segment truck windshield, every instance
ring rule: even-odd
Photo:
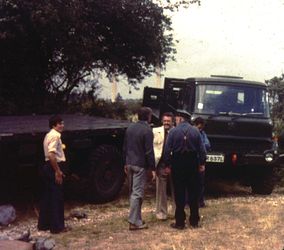
[[[201,114],[224,115],[235,115],[248,116],[269,117],[268,96],[267,91],[263,88],[255,86],[252,87],[244,85],[236,85],[200,84],[196,86],[196,93],[195,112]]]

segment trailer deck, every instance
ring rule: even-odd
[[[49,130],[48,121],[51,115],[31,115],[29,116],[0,116],[0,137],[17,135],[26,134],[32,134],[32,135],[45,133]],[[106,118],[99,117],[95,117],[84,115],[70,115],[60,115],[64,121],[65,125],[64,130],[65,132],[82,131],[105,130],[106,129],[126,129],[130,124],[130,122],[125,120],[118,120]]]

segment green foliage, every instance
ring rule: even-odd
[[[0,4],[0,99],[1,113],[40,113],[44,110],[60,111],[68,104],[70,95],[75,88],[90,81],[89,77],[100,71],[105,71],[109,77],[122,75],[135,80],[128,83],[135,85],[145,77],[153,73],[156,66],[165,67],[166,63],[174,58],[175,49],[170,17],[164,11],[163,7],[171,11],[195,1],[162,1],[142,0],[138,1],[126,0],[48,0],[44,1],[32,0],[2,0]]]
[[[142,104],[142,100],[126,100],[124,101],[122,100],[118,102],[113,103],[107,100],[106,100],[99,99],[95,101],[93,106],[88,111],[91,115],[100,116],[104,117],[117,119],[132,120],[135,114],[141,106]]]
[[[272,106],[271,110],[272,118],[274,124],[275,130],[278,135],[283,131],[284,131],[284,74],[281,74],[283,75],[279,77],[275,77],[271,79],[266,81],[268,85],[270,100]]]

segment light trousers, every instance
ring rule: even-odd
[[[128,219],[129,223],[139,226],[143,224],[141,212],[142,205],[144,194],[145,186],[147,178],[146,169],[138,166],[129,165],[127,166],[128,170],[128,179],[130,195],[130,200],[129,198],[130,206],[130,210]]]
[[[172,179],[170,175],[165,174],[165,170],[162,168],[158,168],[157,170],[156,183],[156,214],[159,219],[167,219],[168,213],[169,213],[168,206],[168,202],[167,187],[168,183],[170,185],[172,209],[174,211],[175,208],[174,199],[173,184]]]

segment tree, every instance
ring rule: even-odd
[[[273,77],[272,79],[265,81],[268,85],[270,100],[271,105],[272,103],[272,110],[271,108],[272,117],[276,131],[279,134],[281,130],[284,130],[284,125],[283,127],[284,119],[284,74],[283,74],[279,77]]]
[[[0,113],[7,113],[22,112],[20,113],[34,112],[38,113],[43,111],[50,99],[54,104],[51,110],[55,111],[67,103],[71,92],[81,83],[86,83],[94,70],[104,70],[109,77],[122,75],[137,81],[130,81],[134,86],[145,77],[153,73],[156,65],[164,67],[168,61],[174,59],[175,50],[170,17],[166,15],[163,8],[172,11],[180,6],[185,6],[195,1],[160,1],[142,0],[138,1],[126,0],[37,0],[1,0],[0,5],[0,51],[1,55],[0,64]]]

